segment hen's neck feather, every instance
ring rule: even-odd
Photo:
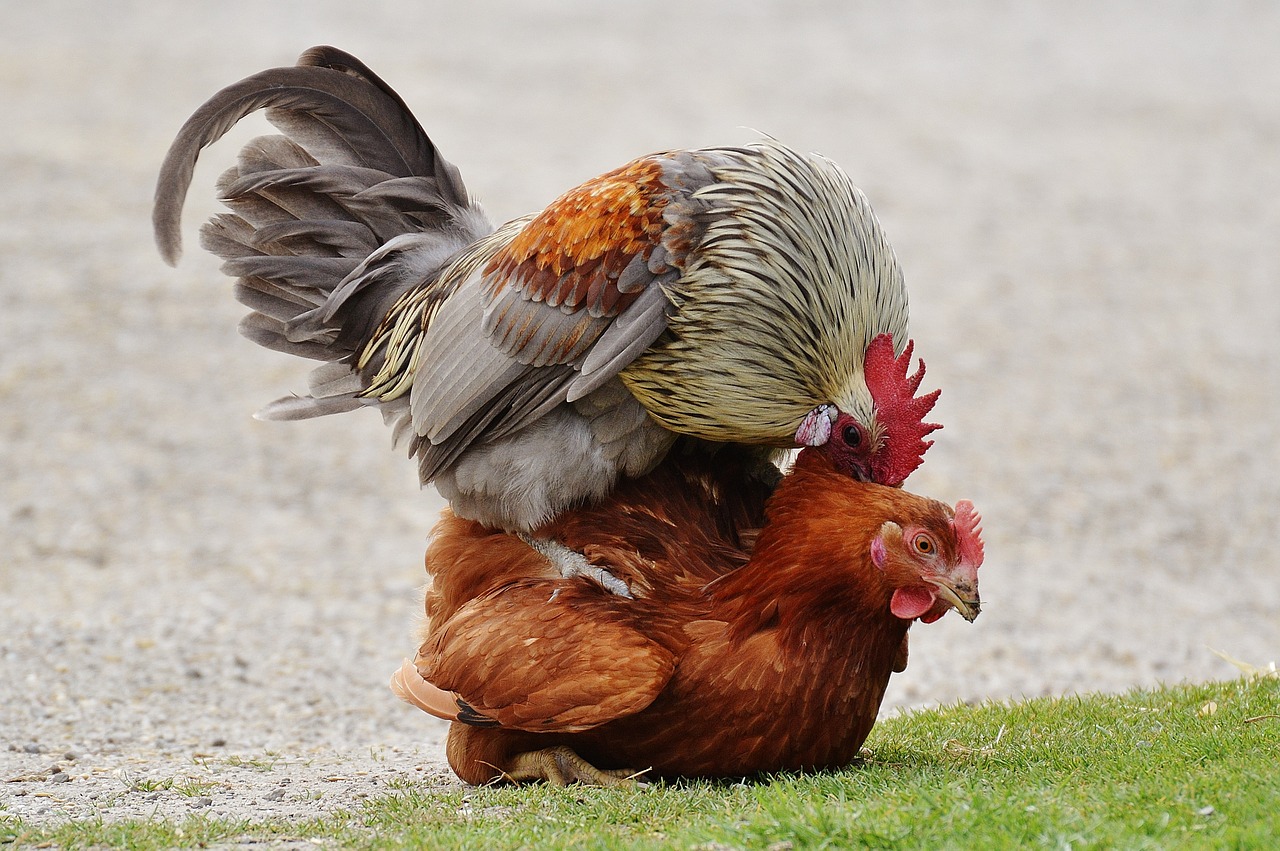
[[[869,624],[892,618],[888,610],[892,589],[870,559],[871,542],[892,513],[895,490],[857,482],[835,471],[824,458],[802,456],[793,471],[779,484],[766,509],[767,521],[747,565],[720,578],[709,589],[718,607],[731,614],[737,636],[776,624],[789,633],[839,624]]]

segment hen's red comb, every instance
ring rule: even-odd
[[[876,336],[867,348],[864,364],[865,379],[875,404],[877,419],[885,433],[885,446],[871,462],[874,481],[889,485],[898,486],[923,462],[923,454],[933,442],[924,440],[925,436],[943,427],[939,424],[923,422],[924,418],[934,407],[941,391],[937,390],[919,397],[914,396],[924,378],[925,365],[922,359],[915,374],[908,375],[914,342],[909,340],[902,355],[895,358],[893,338],[887,333]]]
[[[984,547],[981,537],[981,517],[970,500],[961,500],[956,504],[953,525],[958,539],[960,559],[976,568],[981,565],[984,557]]]

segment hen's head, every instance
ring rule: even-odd
[[[983,545],[981,537],[981,518],[970,501],[960,500],[953,511],[940,503],[933,503],[938,510],[911,523],[885,522],[871,544],[871,559],[893,588],[890,610],[898,618],[932,623],[954,607],[967,621],[973,621],[981,611],[977,572],[983,560]]]
[[[900,357],[895,356],[892,335],[882,334],[873,339],[865,353],[864,378],[874,404],[869,415],[859,416],[827,404],[816,408],[805,418],[795,436],[796,442],[826,456],[837,470],[856,479],[897,487],[922,463],[924,453],[933,442],[923,439],[942,425],[924,422],[924,418],[934,406],[941,391],[937,390],[919,397],[915,395],[923,379],[925,367],[922,359],[915,374],[908,375],[913,348],[911,340]]]

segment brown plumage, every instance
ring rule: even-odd
[[[760,527],[765,496],[733,459],[671,458],[645,478],[623,484],[602,506],[569,512],[537,534],[585,554],[629,586],[631,599],[607,591],[587,577],[567,579],[518,539],[455,517],[441,521],[426,559],[434,583],[427,599],[429,625],[415,663],[408,663],[392,678],[396,693],[427,711],[451,720],[448,760],[462,779],[477,784],[497,778],[612,783],[638,769],[656,776],[729,776],[845,765],[854,759],[874,722],[890,673],[903,667],[907,629],[914,620],[934,621],[954,605],[969,620],[978,614],[977,569],[983,558],[978,518],[969,502],[948,506],[897,489],[851,480],[816,450],[806,450],[767,503],[767,519],[749,555],[750,531]]]
[[[645,474],[664,457],[677,437],[754,446],[761,463],[771,450],[849,438],[848,474],[896,485],[917,465],[931,427],[921,421],[932,395],[905,406],[870,380],[873,371],[890,371],[907,344],[907,296],[898,264],[865,198],[835,164],[767,140],[748,146],[653,153],[582,184],[537,213],[494,228],[395,92],[355,57],[321,46],[304,53],[297,66],[263,71],[217,93],[186,122],[167,155],[157,184],[154,225],[163,257],[174,263],[180,253],[180,212],[199,151],[258,108],[285,134],[255,138],[218,184],[231,213],[217,216],[202,229],[203,246],[224,258],[238,298],[252,309],[240,330],[264,346],[327,362],[312,373],[308,395],[278,400],[260,414],[267,419],[297,419],[375,406],[418,459],[421,482],[434,482],[459,515],[509,530],[530,531],[567,507],[603,498],[620,478]],[[762,462],[757,476],[776,477]]]

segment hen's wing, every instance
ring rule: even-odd
[[[440,712],[441,700],[433,706],[400,694],[431,713],[481,726],[499,726],[536,732],[579,732],[644,709],[660,693],[674,672],[676,657],[619,612],[618,599],[584,581],[535,581],[509,586],[464,605],[420,650],[416,665],[419,677],[446,693],[455,706],[448,716]]]
[[[659,588],[668,593],[674,588],[695,589],[748,562],[757,533],[764,523],[764,507],[781,473],[760,453],[729,445],[711,448],[690,440],[679,441],[656,468],[644,476],[624,480],[601,502],[568,510],[537,531],[538,536],[559,542],[625,583],[634,596],[652,597]]]

